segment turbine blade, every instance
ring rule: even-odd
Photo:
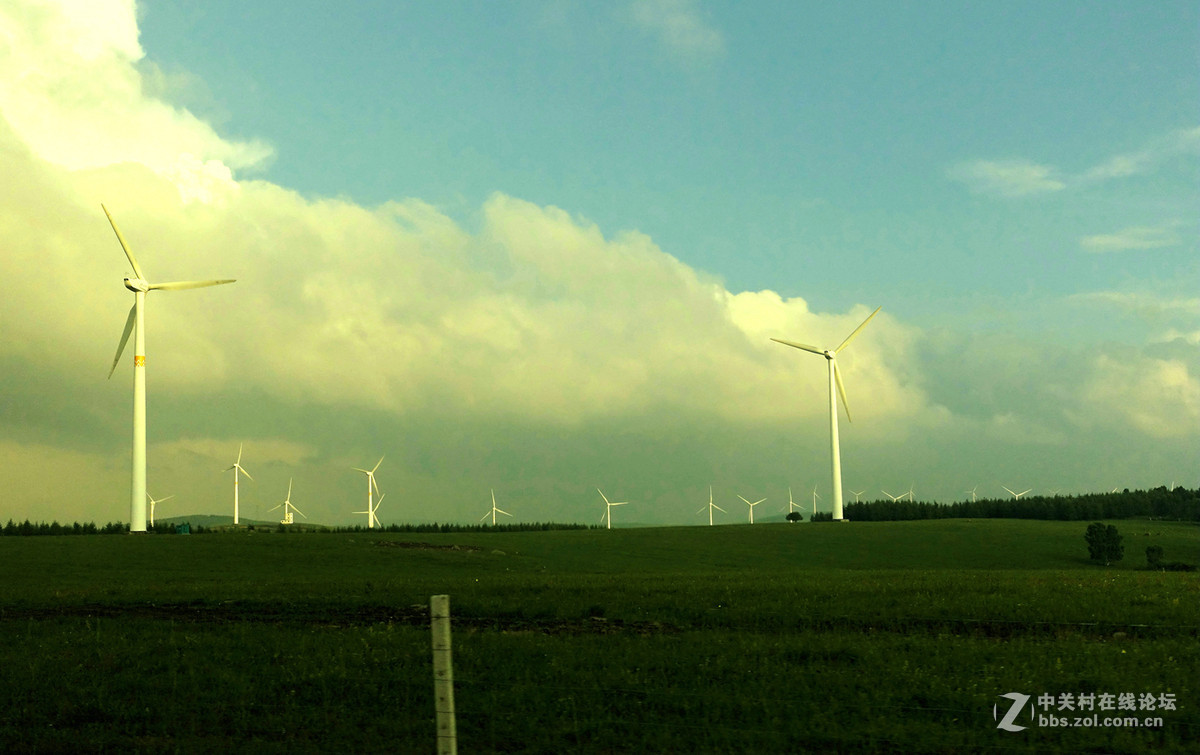
[[[771,338],[770,340],[816,354],[823,356],[825,355],[825,351],[812,346],[775,338]]]
[[[496,512],[502,514],[507,515],[511,517],[512,515],[505,511],[496,508]]]
[[[753,504],[750,504],[751,506],[761,504],[763,501],[764,503],[766,499],[765,498],[757,501]]]
[[[481,516],[480,522],[485,520],[490,516],[492,515],[492,511],[490,510],[484,514],[482,518]]]
[[[238,464],[237,467],[243,475],[244,474],[249,479],[253,481],[253,479],[251,475],[243,468],[239,465]]]
[[[718,510],[723,512],[724,513],[728,513],[723,509],[715,504],[713,504],[713,508],[715,508]]]
[[[131,308],[129,312],[124,330],[110,371],[109,378],[114,374],[117,365],[136,321],[136,302]]]
[[[200,288],[232,283],[236,279],[224,279],[220,280],[190,281],[179,281],[153,284],[149,284],[148,290],[180,290]]]
[[[106,215],[132,267],[134,272],[137,277],[144,280],[145,277],[136,259],[127,244],[120,230],[106,207],[102,203],[102,208]]]
[[[373,474],[378,469],[382,462],[384,457],[382,455],[379,461],[371,471]]]
[[[739,498],[749,505],[750,503],[747,499],[740,495],[738,495]]]
[[[601,495],[607,506],[609,502],[605,495],[603,493],[598,487],[597,489],[598,491]]]
[[[881,306],[875,309],[842,343],[834,352],[836,354],[845,348],[863,329],[880,310]]]
[[[845,409],[848,421],[852,422],[852,418],[849,409],[843,382],[841,377],[840,370],[837,365],[836,360],[833,363],[835,383],[844,409]]]

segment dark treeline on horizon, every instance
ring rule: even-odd
[[[1031,496],[1018,499],[983,499],[945,504],[917,501],[880,501],[848,503],[844,507],[844,516],[851,521],[891,521],[954,518],[1002,518],[1070,521],[1124,519],[1143,517],[1182,521],[1200,521],[1200,491],[1177,487],[1172,490],[1162,487],[1146,490],[1086,494],[1077,496]]]
[[[359,525],[346,527],[326,527],[306,525],[242,525],[240,529],[257,532],[298,533],[316,532],[321,533],[440,533],[463,532],[505,532],[594,529],[598,527],[580,524],[546,522],[542,523],[523,523],[488,525],[481,524],[465,525],[445,523],[413,524],[393,524],[370,529]],[[111,522],[101,526],[91,523],[60,524],[56,521],[50,523],[26,521],[19,523],[9,519],[6,525],[0,529],[0,536],[50,536],[112,534],[129,534],[129,525],[122,522]],[[204,534],[229,531],[234,525],[205,526],[189,525],[189,534]],[[160,523],[146,529],[149,534],[179,534],[178,526],[174,523]]]
[[[1200,521],[1200,491],[1177,487],[1171,490],[1161,486],[1155,489],[1066,496],[1031,496],[1018,499],[983,499],[945,504],[929,502],[880,500],[844,504],[844,517],[852,521],[897,521],[958,518],[996,518],[1074,521],[1116,520],[1134,518],[1150,518],[1183,521]],[[427,523],[423,524],[393,524],[371,529],[360,525],[331,527],[304,525],[242,526],[247,530],[286,533],[314,532],[323,533],[474,533],[603,529],[598,525],[545,522],[541,523],[481,524]],[[16,522],[10,519],[0,531],[0,536],[123,534],[129,533],[128,524],[122,522],[73,524]],[[190,534],[227,532],[233,525],[202,526],[190,525]],[[177,523],[159,523],[147,531],[156,534],[177,534]],[[814,521],[832,521],[830,512],[818,512]]]

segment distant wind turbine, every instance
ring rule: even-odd
[[[239,524],[239,489],[238,480],[239,472],[246,475],[253,482],[252,476],[239,464],[242,457],[243,444],[239,444],[239,452],[236,463],[224,471],[234,471],[234,505],[233,524]]]
[[[753,525],[754,519],[753,514],[754,506],[758,505],[765,501],[765,498],[759,500],[752,503],[742,496],[738,495],[739,498],[749,506],[749,523]]]
[[[813,506],[812,513],[815,517],[817,510],[817,502],[820,497],[817,491],[817,487],[815,484],[812,493],[812,498]]]
[[[600,493],[605,504],[605,513],[602,517],[602,521],[606,521],[608,529],[611,529],[611,508],[614,506],[625,505],[629,502],[610,502],[599,488],[597,488],[598,492]]]
[[[158,290],[168,291],[198,288],[233,283],[233,279],[152,283],[146,280],[142,270],[107,208],[101,205],[131,266],[134,276],[124,278],[124,286],[135,295],[109,376],[111,379],[132,331],[135,339],[134,370],[133,433],[130,532],[146,532],[146,360],[145,337],[145,296],[149,291]]]
[[[855,497],[855,502],[858,503],[860,502],[860,496],[866,491],[850,491]]]
[[[904,499],[902,498],[907,498],[910,502],[913,501],[914,489],[914,485],[910,483],[910,489],[906,493],[902,494],[899,498]]]
[[[356,471],[359,471],[365,474],[367,478],[368,499],[367,500],[369,512],[373,512],[377,507],[372,505],[373,499],[373,492],[379,492],[378,486],[374,476],[375,473],[381,464],[384,457],[382,456],[375,466],[370,470],[359,468],[352,468]],[[372,528],[375,521],[373,514],[368,523],[368,527]],[[358,514],[364,512],[354,512]]]
[[[725,510],[716,505],[713,501],[712,489],[710,485],[710,500],[707,506],[700,509],[696,513],[700,513],[707,509],[709,514],[709,522],[710,526],[713,526],[713,509],[719,510],[726,514]]]
[[[978,485],[970,490],[964,492],[970,493],[972,502],[974,502],[977,500],[976,496]]]
[[[837,354],[844,350],[878,312],[882,307],[877,307],[836,349],[830,350],[784,340],[773,338],[771,340],[825,357],[827,361],[828,369],[830,424],[833,511],[832,518],[836,521],[843,521],[842,483],[839,436],[838,431],[836,396],[840,396],[848,420],[852,421],[848,407],[844,387],[836,361]]]
[[[293,512],[298,513],[303,517],[307,518],[290,500],[290,495],[292,488],[292,480],[290,477],[289,482],[288,494],[285,501],[267,511],[273,511],[282,507],[284,510],[284,516],[280,523],[283,524],[290,524],[294,523],[293,516]]]
[[[905,494],[897,495],[893,495],[889,492],[885,490],[882,490],[883,494],[889,498],[893,502],[897,501],[904,497]]]
[[[155,499],[148,494],[147,497],[149,499],[150,509],[149,517],[150,521],[150,527],[154,527],[154,519],[155,505],[162,502],[170,499],[174,497],[174,495],[167,496],[161,499]]]
[[[1007,487],[1002,485],[1002,487],[1012,495],[1014,499],[1018,500],[1025,495],[1033,489],[1027,489],[1018,493]]]
[[[482,517],[480,521],[486,520],[490,514],[492,520],[491,523],[494,527],[496,524],[496,514],[499,513],[511,517],[512,515],[504,511],[497,508],[495,499],[494,490],[491,490],[492,506],[491,510]]]
[[[796,509],[801,509],[800,504],[795,503],[792,494],[792,490],[789,486],[788,492],[789,490],[788,512],[789,514],[793,513]]]

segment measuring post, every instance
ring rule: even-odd
[[[431,597],[430,607],[432,636],[434,687],[437,735],[437,755],[457,755],[456,727],[454,703],[449,595],[436,595]]]

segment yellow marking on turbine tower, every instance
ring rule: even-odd
[[[135,367],[141,366],[145,366],[145,356],[135,356],[134,359]]]

